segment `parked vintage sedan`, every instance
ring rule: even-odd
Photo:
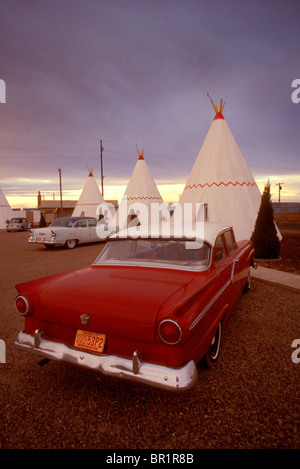
[[[20,231],[29,230],[31,227],[31,223],[26,220],[26,218],[20,217],[15,217],[17,218],[12,218],[11,220],[7,222],[6,226],[6,230],[9,232],[14,231]]]
[[[186,390],[193,386],[197,379],[198,364],[202,358],[208,367],[214,365],[219,356],[222,330],[243,290],[248,290],[250,286],[250,267],[254,265],[254,248],[250,241],[236,242],[232,228],[218,224],[205,223],[204,240],[193,234],[182,237],[175,226],[168,238],[162,237],[160,232],[151,227],[151,237],[143,225],[139,230],[129,228],[124,235],[118,233],[109,239],[99,256],[91,266],[23,283],[17,285],[16,309],[25,319],[25,328],[19,334],[15,344],[18,349],[35,353],[45,359],[66,361],[110,375],[170,390]]]
[[[45,247],[49,248],[53,248],[57,246],[65,246],[70,249],[74,248],[79,244],[90,243],[100,241],[96,231],[97,223],[97,219],[93,217],[62,217],[64,218],[59,218],[53,221],[49,227],[30,230],[30,235],[28,241],[30,243],[44,244]]]

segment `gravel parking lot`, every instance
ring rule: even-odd
[[[50,251],[41,246],[28,245],[28,233],[8,233],[0,231],[1,285],[1,308],[0,337],[6,344],[6,363],[0,363],[0,449],[40,448],[47,449],[83,448],[100,449],[260,449],[267,448],[298,449],[300,445],[299,379],[300,365],[292,362],[292,341],[300,338],[300,293],[253,279],[251,291],[241,298],[224,331],[221,356],[216,368],[206,370],[199,365],[198,382],[192,390],[179,394],[170,393],[102,376],[97,373],[68,364],[52,362],[42,367],[37,365],[39,358],[15,349],[14,342],[17,334],[23,327],[23,321],[14,310],[15,287],[16,283],[67,270],[88,265],[95,259],[102,248],[102,244],[80,246],[73,250],[61,249]]]

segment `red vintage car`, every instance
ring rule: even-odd
[[[243,290],[248,290],[250,286],[250,267],[254,265],[254,249],[251,241],[236,242],[232,228],[219,224],[205,223],[204,237],[200,239],[194,234],[182,236],[177,234],[175,227],[169,237],[162,237],[161,233],[151,226],[151,234],[141,226],[138,236],[136,227],[132,233],[129,228],[124,235],[118,233],[109,239],[96,261],[90,266],[23,283],[17,285],[16,309],[25,319],[24,330],[19,334],[15,344],[18,349],[35,353],[46,359],[67,361],[105,374],[171,390],[185,390],[194,385],[197,379],[197,364],[202,358],[209,367],[215,363],[219,355],[222,330]]]

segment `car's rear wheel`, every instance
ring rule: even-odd
[[[76,247],[77,245],[77,240],[75,239],[70,239],[72,240],[67,240],[65,244],[66,247],[70,249],[72,249]]]
[[[212,367],[216,362],[219,356],[220,352],[221,340],[222,330],[222,326],[221,322],[220,322],[207,352],[204,357],[204,362],[207,367]]]

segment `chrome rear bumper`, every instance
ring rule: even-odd
[[[36,237],[29,237],[28,239],[28,243],[42,244],[57,245],[64,245],[65,242],[48,239],[45,239],[41,238],[40,240]]]
[[[132,360],[110,355],[97,355],[77,349],[71,348],[62,343],[47,340],[42,338],[38,329],[33,336],[20,331],[15,342],[16,348],[34,353],[50,360],[65,361],[97,371],[105,375],[116,377],[120,379],[126,379],[152,386],[173,391],[181,391],[186,390],[195,385],[197,378],[197,369],[195,364],[192,360],[181,368],[172,368],[144,362],[140,361],[138,351],[134,351]]]

